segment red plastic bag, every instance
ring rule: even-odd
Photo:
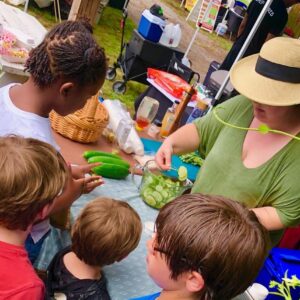
[[[190,89],[190,85],[184,80],[178,76],[170,73],[155,69],[149,68],[148,69],[148,78],[153,79],[156,84],[157,84],[166,91],[173,96],[179,99],[181,99],[183,95],[183,92],[188,90]]]

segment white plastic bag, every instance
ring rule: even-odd
[[[132,120],[128,112],[124,109],[124,105],[118,100],[104,100],[103,104],[107,110],[109,115],[109,127],[114,131],[112,132],[116,133],[120,120],[124,119],[128,119],[132,121]],[[121,149],[125,151],[127,153],[134,153],[138,155],[143,155],[144,153],[144,148],[143,144],[136,131],[135,128],[132,128],[129,134],[126,142],[125,145],[120,145]]]
[[[25,3],[25,0],[7,0],[8,3],[16,6],[20,5]]]

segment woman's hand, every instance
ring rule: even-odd
[[[155,159],[158,166],[164,170],[169,170],[171,167],[171,158],[172,154],[180,154],[192,152],[196,150],[199,146],[200,142],[200,138],[195,124],[187,124],[176,131],[172,134],[165,140],[155,156]]]
[[[171,167],[171,157],[173,153],[173,148],[171,143],[166,139],[156,154],[155,159],[156,162],[159,167],[164,170],[169,170]]]

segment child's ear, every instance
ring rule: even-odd
[[[63,83],[60,87],[60,93],[63,97],[67,98],[65,97],[68,97],[74,87],[74,83],[70,82],[67,82]]]
[[[36,221],[38,221],[43,220],[49,216],[52,210],[54,204],[54,200],[51,204],[48,204],[43,207],[38,214],[35,220]]]
[[[204,280],[200,273],[196,272],[197,271],[193,271],[189,273],[186,280],[186,288],[189,292],[193,293],[198,292],[203,289],[203,288],[205,284]]]

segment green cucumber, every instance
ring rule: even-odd
[[[156,202],[153,196],[149,195],[148,194],[145,198],[146,204],[147,202],[150,206],[154,206],[155,208]]]
[[[163,196],[158,192],[157,191],[153,191],[153,193],[152,194],[156,201],[157,202],[161,202],[163,200]]]
[[[110,153],[101,151],[91,150],[90,151],[86,151],[83,153],[83,157],[87,160],[92,157],[97,156],[101,156],[110,157],[118,159],[122,159],[121,157],[115,154]]]
[[[130,166],[130,164],[126,161],[122,159],[112,158],[114,157],[102,156],[93,156],[88,159],[88,163],[98,163],[96,162],[104,163],[108,163],[123,166],[127,168],[127,170]]]
[[[124,179],[129,173],[129,169],[123,166],[108,163],[104,163],[99,166],[97,166],[92,169],[92,171],[98,175],[108,178],[117,179]]]

